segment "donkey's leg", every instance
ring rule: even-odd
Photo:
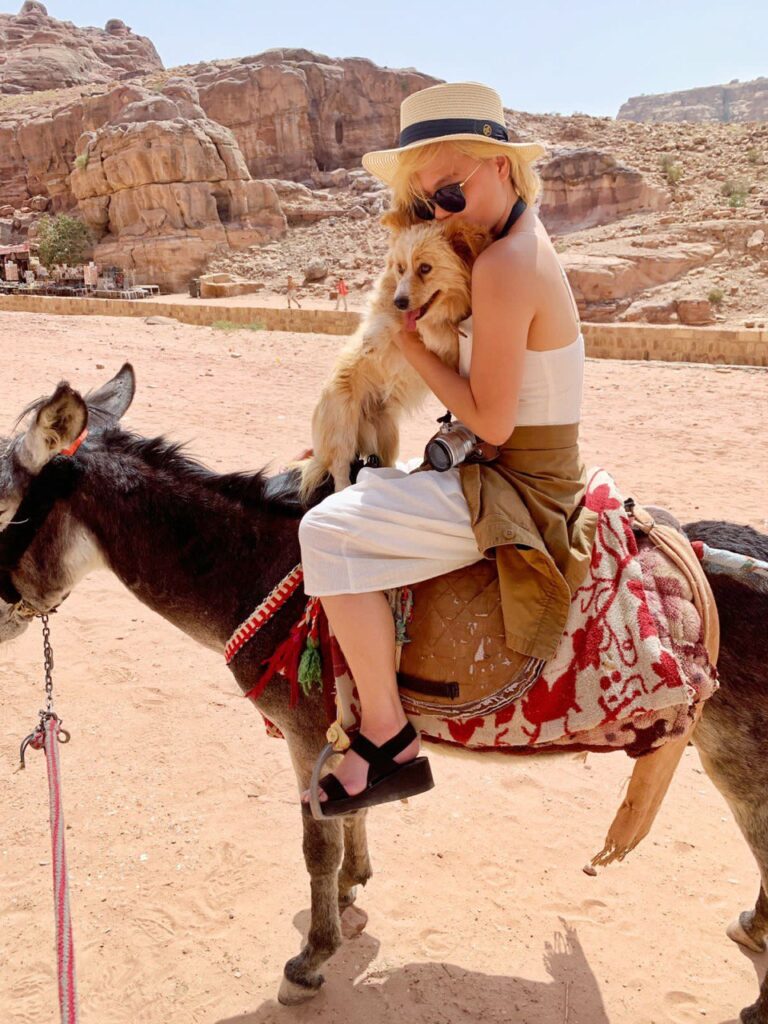
[[[712,697],[694,734],[694,740],[705,770],[726,800],[756,860],[761,878],[761,885],[755,909],[743,912],[728,928],[726,933],[734,941],[755,952],[764,952],[768,933],[768,824],[768,806],[765,801],[768,790],[768,773],[762,768],[761,741],[759,736],[748,729],[739,729],[737,736],[732,726],[736,724],[730,714],[720,714],[721,699],[719,693]]]
[[[768,809],[765,804],[765,795],[768,791],[768,781],[761,754],[761,731],[746,727],[750,724],[742,715],[749,717],[749,708],[737,709],[724,694],[716,693],[708,702],[694,738],[705,770],[725,798],[756,859],[761,876],[761,887],[754,910],[744,911],[727,929],[727,936],[752,952],[764,952],[768,930],[768,900],[765,895],[768,884]],[[744,1024],[768,1024],[768,977],[763,981],[757,1002],[742,1011],[740,1019]]]
[[[303,814],[303,849],[306,866],[310,877],[311,902],[310,925],[306,944],[299,954],[286,963],[278,997],[281,1003],[288,1005],[304,1002],[317,994],[324,980],[320,969],[341,944],[341,931],[338,898],[338,880],[343,848],[342,823],[338,820],[321,822]],[[308,787],[314,762],[318,751],[317,744],[307,742],[307,736],[287,736],[300,791]]]
[[[366,884],[372,873],[368,850],[366,828],[366,810],[343,818],[344,838],[344,856],[338,881],[338,898],[340,911],[354,903],[357,893],[356,886]]]

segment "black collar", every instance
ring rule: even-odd
[[[499,238],[504,237],[526,209],[528,205],[523,198],[519,197],[513,206],[507,219],[498,237]]]

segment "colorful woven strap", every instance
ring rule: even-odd
[[[303,571],[300,563],[281,580],[251,614],[233,633],[225,646],[225,654],[226,664],[230,663],[241,648],[254,637],[257,633],[290,598],[295,592],[303,580]]]

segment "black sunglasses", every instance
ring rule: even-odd
[[[412,209],[415,216],[423,220],[433,220],[435,215],[434,207],[437,206],[449,213],[458,213],[465,209],[466,201],[462,188],[482,164],[478,163],[471,173],[463,181],[448,184],[439,188],[430,196],[425,199],[417,198],[412,202]]]

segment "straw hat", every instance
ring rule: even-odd
[[[397,148],[370,152],[363,155],[361,164],[370,173],[390,185],[396,169],[400,153],[435,142],[466,140],[487,142],[501,153],[515,153],[524,161],[534,161],[546,153],[544,146],[536,142],[522,143],[509,141],[509,132],[505,125],[502,99],[494,89],[477,82],[441,83],[408,95],[401,103],[399,144]]]

